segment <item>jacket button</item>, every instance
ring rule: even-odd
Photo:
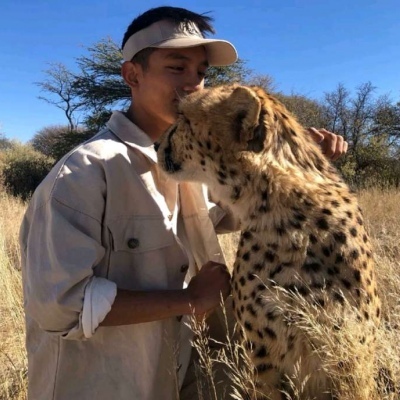
[[[139,245],[139,240],[135,238],[130,238],[129,240],[128,238],[127,244],[130,249],[134,249],[138,247]]]
[[[180,269],[181,272],[183,273],[187,272],[187,271],[189,267],[186,263],[185,265],[182,265]]]

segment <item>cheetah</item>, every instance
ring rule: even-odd
[[[240,240],[232,274],[233,308],[257,376],[257,398],[282,399],[283,392],[295,387],[301,399],[328,399],[349,398],[340,394],[341,382],[352,380],[359,393],[350,398],[371,400],[374,387],[372,368],[374,357],[374,340],[381,313],[370,242],[356,197],[297,120],[277,99],[258,87],[227,85],[194,93],[181,100],[177,122],[159,139],[157,154],[160,167],[177,181],[194,181],[206,184],[215,199],[230,209],[240,220]],[[354,335],[356,345],[351,356],[340,354],[338,359],[329,359],[333,341],[339,342]],[[363,374],[356,374],[354,369],[357,362],[362,364]],[[314,323],[323,330],[322,336],[312,331]],[[287,377],[292,377],[291,385],[287,385]],[[314,322],[307,321],[309,316],[314,316]]]

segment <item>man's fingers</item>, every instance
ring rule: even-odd
[[[331,157],[331,160],[334,161],[336,160],[342,155],[343,151],[343,145],[344,141],[343,136],[337,135],[336,138],[336,143],[335,150]]]
[[[334,161],[344,154],[344,144],[345,142],[343,137],[339,135],[338,134],[337,139],[335,152],[331,157],[332,161]]]
[[[322,149],[324,153],[327,158],[333,158],[336,153],[337,139],[337,135],[334,134],[330,132],[326,131],[327,132],[323,132],[324,136],[324,139],[321,144]]]
[[[312,138],[315,142],[319,144],[320,143],[324,140],[324,136],[320,131],[313,127],[309,128],[308,129],[309,133],[310,133]]]
[[[322,150],[326,157],[334,161],[340,157],[347,152],[348,148],[348,144],[342,136],[333,133],[325,129],[321,129],[317,131],[323,136],[323,140],[321,140],[320,145]]]
[[[214,269],[218,269],[227,270],[227,266],[225,264],[214,262],[209,262],[206,264],[205,265],[209,264],[209,268]]]

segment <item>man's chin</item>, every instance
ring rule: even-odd
[[[177,121],[178,117],[178,109],[177,107],[169,113],[170,114],[166,116],[165,121],[170,125],[172,125]]]
[[[162,134],[169,130],[172,125],[176,122],[176,117],[175,119],[169,118],[163,118],[162,129]]]

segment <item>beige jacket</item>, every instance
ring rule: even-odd
[[[111,306],[113,285],[123,289],[138,290],[181,289],[197,268],[209,260],[223,261],[214,226],[227,220],[224,230],[231,230],[230,221],[217,206],[210,211],[201,185],[187,183],[179,185],[166,179],[158,169],[156,155],[151,140],[121,113],[115,112],[108,123],[107,128],[63,158],[53,169],[34,194],[23,221],[20,235],[25,309],[26,313],[29,391],[29,400],[129,400],[166,400],[178,398],[179,387],[190,357],[190,333],[177,318],[141,324],[115,327],[97,327],[98,321],[91,329],[93,334],[85,334],[82,320],[84,302],[86,313],[101,303],[93,293],[88,298],[88,289],[95,279],[103,278],[110,289],[108,299]],[[103,315],[97,316],[100,321],[109,309],[106,305]]]

